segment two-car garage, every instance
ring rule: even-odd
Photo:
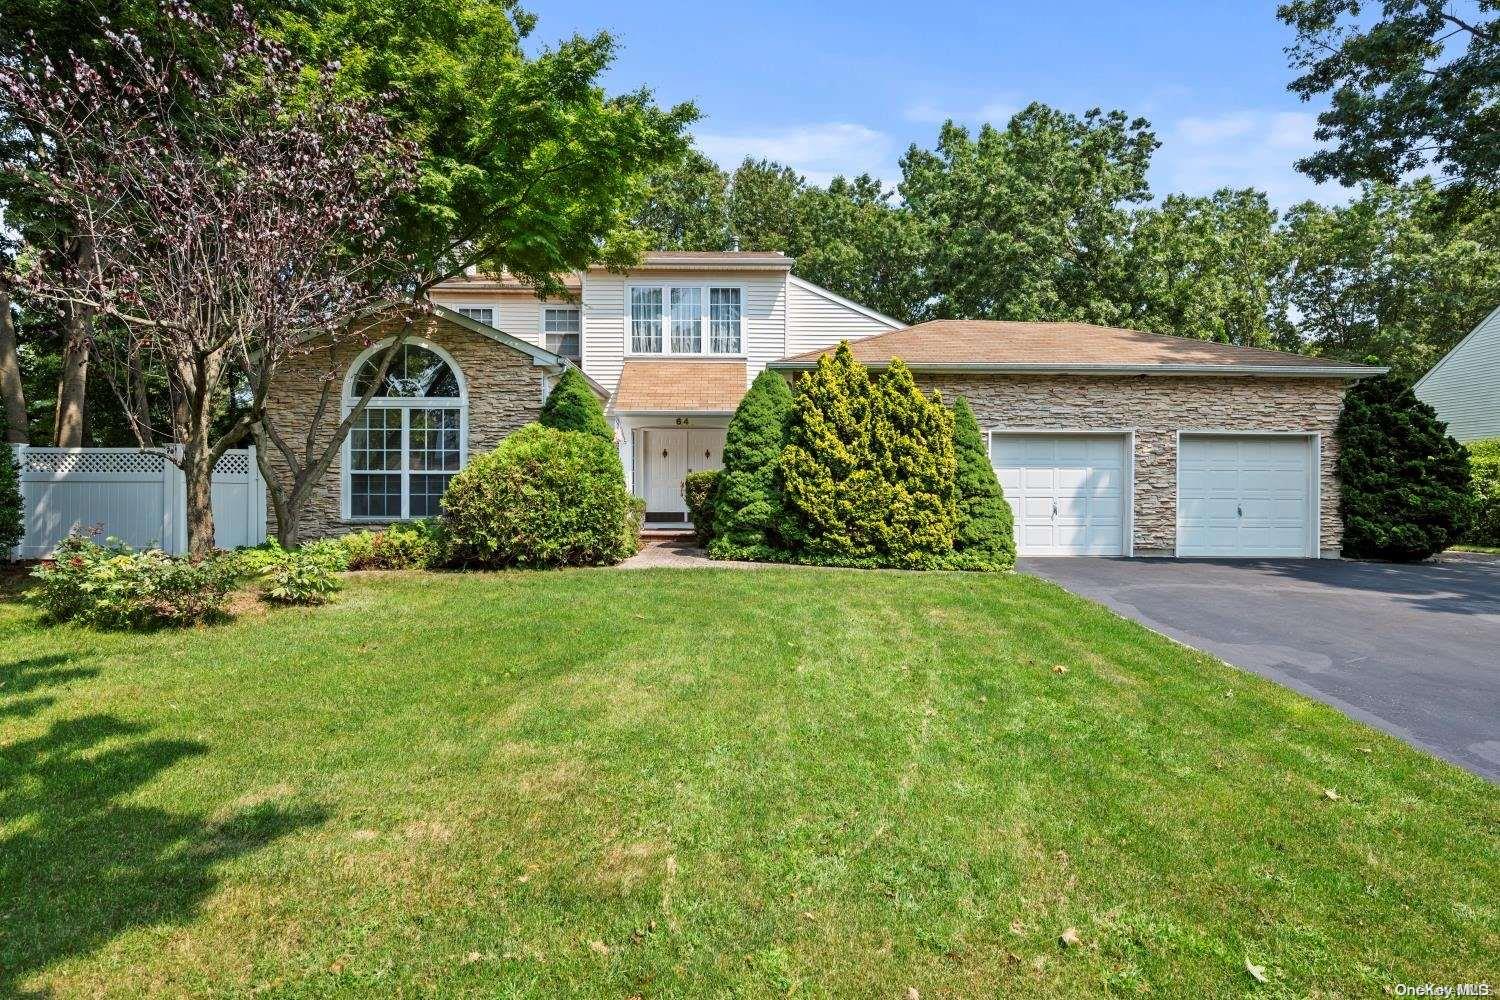
[[[1186,557],[1304,557],[1317,555],[1319,435],[1294,433],[1176,433],[1176,506],[1175,555]],[[1056,432],[995,430],[991,433],[991,457],[1006,496],[1013,509],[1018,553],[1031,556],[1132,555],[1135,432]]]
[[[950,403],[961,396],[988,437],[990,459],[1014,513],[1017,548],[1021,555],[1234,558],[1337,556],[1342,542],[1336,432],[1347,387],[1384,369],[1260,348],[1081,323],[935,320],[853,342],[848,346],[856,361],[877,370],[901,359],[922,390]],[[827,349],[779,361],[775,366],[792,371],[814,368]]]

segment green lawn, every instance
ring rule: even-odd
[[[1500,981],[1500,791],[1313,702],[1191,652],[1031,577],[770,569],[358,576],[335,604],[319,610],[248,611],[237,623],[179,633],[113,635],[39,626],[31,608],[0,601],[0,995],[502,996],[905,996],[1082,996],[1099,994],[1369,996],[1398,983]],[[1262,986],[1245,971],[1246,959],[1266,969]],[[1057,943],[1072,926],[1082,946]]]

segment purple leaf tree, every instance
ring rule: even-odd
[[[259,32],[245,11],[235,8],[227,25],[216,25],[179,0],[166,7],[196,53],[211,52],[206,68],[173,50],[148,52],[131,33],[107,34],[113,56],[100,68],[78,55],[57,66],[40,57],[0,66],[0,114],[42,138],[21,156],[2,165],[69,217],[85,251],[72,260],[38,256],[14,278],[35,297],[93,311],[129,371],[160,371],[169,389],[172,453],[186,478],[189,554],[203,557],[214,547],[211,472],[224,451],[240,442],[263,415],[266,393],[278,369],[318,335],[361,338],[396,305],[413,316],[421,311],[408,266],[385,237],[393,210],[415,184],[417,152],[373,106],[335,93],[336,66],[309,66]],[[231,381],[240,370],[248,385],[230,408]],[[134,427],[138,442],[151,444],[151,427]]]

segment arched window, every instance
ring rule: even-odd
[[[346,518],[385,521],[434,516],[439,513],[438,502],[454,474],[461,469],[466,459],[467,419],[467,388],[454,360],[434,344],[410,340],[403,345],[369,403],[352,426],[345,445],[344,502]],[[347,414],[376,380],[388,341],[367,349],[352,365],[343,394]]]

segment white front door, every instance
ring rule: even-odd
[[[726,429],[720,428],[691,429],[688,433],[688,473],[709,470],[717,470],[723,468],[722,453],[726,435]]]
[[[1125,533],[1128,472],[1125,435],[1059,434],[996,434],[992,435],[992,462],[1014,514],[1017,549],[1020,555],[1122,555],[1126,553]]]
[[[687,444],[688,432],[684,430],[650,430],[645,432],[646,444],[646,483],[645,500],[648,520],[683,520],[686,510],[682,494],[682,483],[687,471]]]
[[[1307,436],[1237,436],[1182,435],[1179,442],[1178,505],[1178,555],[1205,557],[1301,557],[1317,555],[1313,534],[1313,440]]]
[[[696,429],[665,429],[644,431],[645,498],[648,521],[685,521],[688,515],[683,488],[684,477],[693,472],[722,468],[722,453],[726,431],[723,427]]]

